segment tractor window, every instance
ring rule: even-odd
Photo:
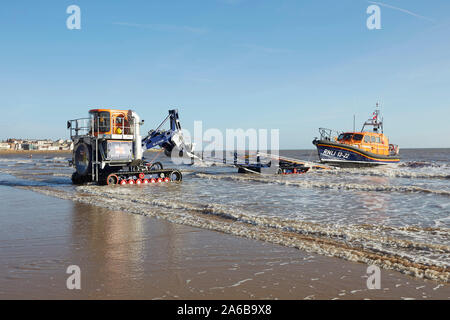
[[[131,127],[130,128],[131,122],[126,115],[121,113],[115,113],[117,114],[113,114],[113,134],[127,134],[125,135],[133,134],[133,131]]]
[[[98,117],[99,129],[100,132],[106,132],[110,131],[110,113],[108,112],[100,112]]]
[[[114,117],[114,126],[113,133],[116,134],[124,134],[124,116],[119,114]]]
[[[96,112],[92,114],[94,118],[94,131],[97,132],[102,132],[102,133],[111,131],[110,130],[110,114],[111,113],[103,111],[105,112]]]

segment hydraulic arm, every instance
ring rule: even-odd
[[[161,123],[155,130],[150,130],[145,138],[142,139],[142,146],[146,149],[151,149],[158,146],[165,150],[166,155],[170,155],[173,149],[177,148],[181,153],[185,151],[188,156],[191,156],[192,151],[192,145],[187,145],[182,134],[181,127],[179,120],[178,109],[172,109],[174,110],[169,110],[169,114]],[[162,126],[168,121],[170,121],[170,130],[161,130]]]

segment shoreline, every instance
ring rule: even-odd
[[[381,290],[371,290],[367,288],[367,265],[311,253],[301,250],[209,230],[177,224],[168,221],[125,212],[112,210],[44,195],[30,190],[0,186],[0,200],[21,197],[24,205],[19,207],[8,201],[0,216],[3,222],[0,228],[0,234],[4,249],[0,254],[0,299],[232,299],[450,299],[450,285],[416,278],[390,270],[381,269]],[[82,273],[82,290],[67,290],[65,269],[72,264],[78,265]],[[34,224],[37,218],[40,222],[38,228],[29,229],[25,227]],[[23,227],[11,228],[19,222]]]
[[[68,153],[66,154],[72,153],[72,150],[51,150],[53,151],[47,150],[0,150],[0,155],[5,154],[25,154],[23,155],[30,154],[44,154],[61,153],[61,154]]]

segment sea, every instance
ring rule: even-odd
[[[239,174],[234,166],[209,161],[175,165],[163,154],[145,153],[148,160],[157,156],[164,166],[177,168],[184,174],[181,182],[160,183],[148,185],[102,186],[92,185],[74,186],[71,182],[72,167],[67,164],[72,155],[59,153],[34,153],[31,158],[26,154],[0,154],[0,189],[3,195],[1,200],[21,205],[21,193],[7,190],[25,190],[130,214],[153,217],[171,222],[220,232],[295,248],[317,254],[363,263],[377,265],[381,268],[394,270],[417,277],[448,283],[450,278],[450,149],[402,149],[401,163],[371,168],[333,168],[329,170],[311,170],[305,174],[293,175],[258,174]],[[281,150],[280,154],[286,157],[311,161],[319,161],[315,150]],[[42,207],[45,212],[53,209]],[[35,228],[40,227],[37,218]]]

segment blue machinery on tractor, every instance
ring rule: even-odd
[[[165,154],[169,157],[174,149],[178,149],[181,154],[185,151],[189,154],[192,149],[192,145],[187,146],[184,141],[183,137],[181,133],[181,126],[179,120],[178,110],[174,109],[175,110],[169,110],[169,114],[161,123],[155,130],[150,130],[147,137],[142,140],[142,145],[149,149],[159,146],[164,149]],[[160,130],[161,128],[169,119],[170,121],[170,130]],[[183,150],[185,149],[190,149],[188,150]]]

